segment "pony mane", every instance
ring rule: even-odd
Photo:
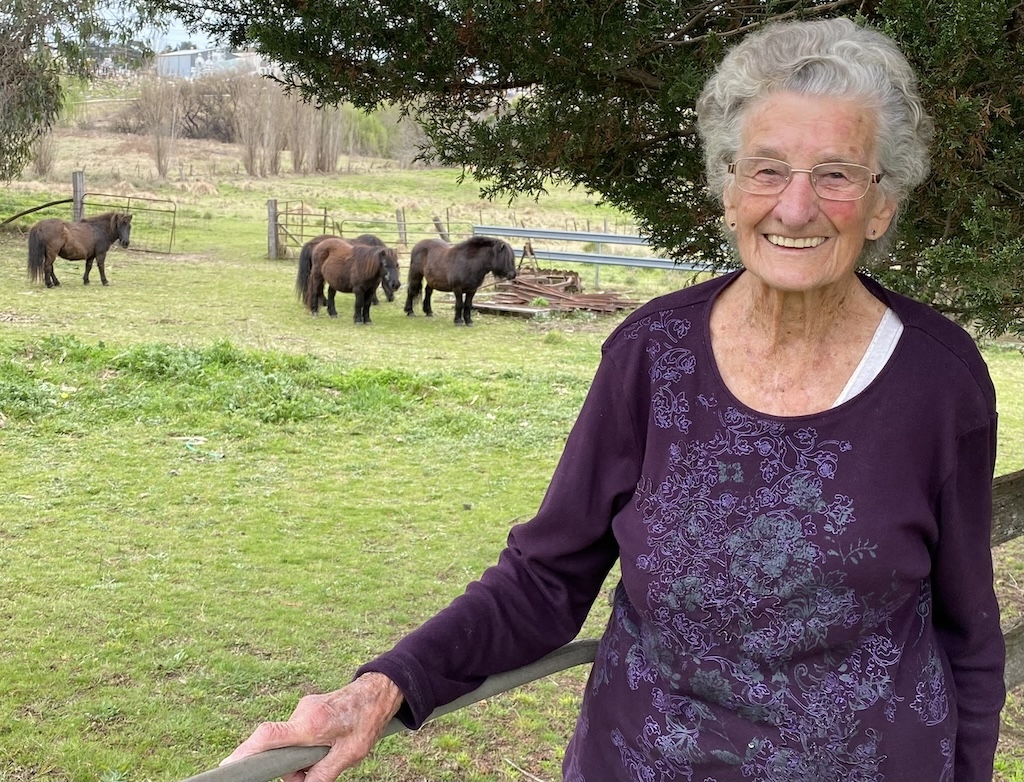
[[[502,240],[493,237],[478,235],[473,235],[454,246],[463,247],[469,249],[476,249],[493,246],[499,243],[505,244]]]
[[[98,223],[112,221],[119,215],[125,214],[124,213],[113,211],[109,211],[96,215],[82,218],[79,222]]]
[[[386,248],[370,245],[351,245],[350,257],[356,277],[367,278],[376,276],[382,270]]]

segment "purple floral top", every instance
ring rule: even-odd
[[[989,539],[995,436],[994,392],[983,361],[968,335],[931,309],[864,281],[899,317],[906,328],[890,362],[866,390],[832,410],[809,416],[783,418],[759,414],[733,398],[718,374],[709,343],[708,322],[713,298],[735,274],[655,300],[634,313],[607,339],[595,381],[536,518],[513,529],[498,563],[445,610],[362,670],[382,671],[398,683],[406,698],[400,717],[414,728],[435,708],[476,687],[485,676],[529,663],[574,638],[616,559],[622,574],[564,765],[565,781],[794,782],[990,782],[1003,698],[1003,646],[992,575]]]

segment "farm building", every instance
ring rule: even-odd
[[[156,72],[159,77],[192,79],[211,74],[230,72],[259,72],[263,65],[262,57],[252,52],[225,52],[212,49],[193,49],[174,51],[156,55]]]

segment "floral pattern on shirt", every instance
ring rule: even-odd
[[[705,395],[695,395],[696,406],[688,402],[684,380],[696,372],[695,354],[683,344],[691,324],[663,316],[643,319],[632,326],[626,338],[657,334],[648,344],[653,426],[687,435],[696,416],[714,416],[713,437],[701,440],[682,437],[670,445],[663,476],[645,474],[637,486],[636,507],[647,530],[647,550],[622,567],[647,582],[646,603],[634,608],[623,586],[617,590],[613,617],[590,682],[593,693],[623,674],[630,690],[650,693],[651,709],[639,736],[613,730],[610,738],[630,779],[658,782],[673,780],[716,781],[697,770],[709,762],[731,768],[728,778],[764,782],[884,782],[879,730],[860,726],[859,715],[868,709],[881,710],[890,723],[904,698],[895,691],[894,676],[904,651],[889,630],[889,620],[910,598],[893,583],[880,583],[871,596],[850,587],[852,569],[877,557],[877,544],[859,535],[854,500],[830,488],[854,450],[850,441],[822,438],[814,428],[758,417]],[[948,716],[948,699],[940,659],[922,660],[918,688],[909,705],[925,724],[939,724]],[[924,594],[918,612],[924,625],[931,597]],[[748,733],[739,741],[736,717],[749,721]]]

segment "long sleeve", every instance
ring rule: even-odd
[[[606,357],[602,362],[577,422],[574,426],[539,511],[533,520],[513,528],[498,562],[445,609],[402,640],[389,652],[361,667],[358,672],[377,671],[387,675],[401,688],[406,700],[398,716],[410,727],[419,727],[432,710],[476,688],[487,676],[526,665],[575,638],[619,552],[610,528],[613,516],[632,495],[639,475],[641,447],[630,408],[623,399],[623,369]]]
[[[993,583],[990,546],[991,496],[995,447],[995,417],[988,424],[972,429],[958,439],[956,468],[944,483],[939,498],[939,539],[934,561],[933,583],[936,633],[947,656],[954,677],[958,720],[954,779],[958,782],[987,782],[991,779],[999,726],[999,713],[1005,698],[1003,675],[1005,653]]]

